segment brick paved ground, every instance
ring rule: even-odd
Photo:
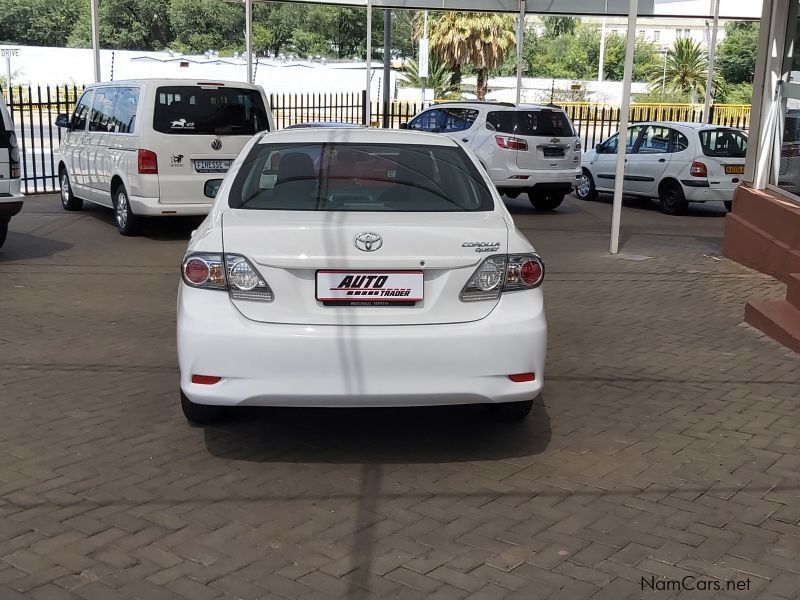
[[[719,258],[723,212],[702,208],[683,218],[667,217],[650,205],[632,201],[623,212],[623,256],[607,256],[609,200],[587,204],[573,199],[555,214],[533,214],[522,199],[511,203],[516,219],[543,252],[549,266],[546,297],[551,339],[546,394],[524,425],[488,423],[480,409],[363,411],[250,410],[221,427],[207,430],[187,426],[178,408],[174,329],[177,269],[192,223],[159,223],[142,238],[124,239],[113,230],[110,212],[98,209],[65,215],[54,197],[29,199],[0,254],[0,415],[0,598],[65,599],[439,598],[602,599],[690,597],[770,600],[800,598],[800,358],[741,323],[745,299],[783,296],[780,284]],[[685,577],[751,582],[749,592],[642,592],[642,578]]]

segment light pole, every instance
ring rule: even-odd
[[[665,89],[665,83],[668,51],[665,47],[662,51],[664,58],[662,77],[662,82],[661,89],[660,100],[663,104]]]
[[[602,82],[604,74],[604,58],[605,48],[606,26],[606,17],[608,5],[608,0],[605,0],[604,7],[604,11],[601,28],[601,35],[599,53],[598,78],[598,82]]]

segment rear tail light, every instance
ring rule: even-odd
[[[581,141],[578,139],[575,144],[575,150],[576,152],[580,152],[582,147]]]
[[[20,155],[15,132],[11,131],[8,134],[9,151],[10,173],[10,178],[15,179],[20,178]]]
[[[250,300],[264,302],[271,302],[274,298],[272,290],[263,278],[247,259],[243,256],[236,254],[198,253],[185,256],[182,266],[182,273],[183,281],[191,287],[206,289],[228,291],[231,298],[242,300]]]
[[[707,177],[708,175],[707,168],[705,164],[701,162],[695,161],[691,163],[690,171],[690,175],[696,177]]]
[[[521,151],[528,151],[528,143],[523,139],[507,136],[501,136],[495,136],[496,142],[499,147],[505,149]]]
[[[460,295],[460,299],[465,302],[485,300],[497,300],[503,292],[536,288],[542,284],[545,270],[543,260],[537,254],[512,254],[510,255],[495,255],[486,258],[481,264],[464,287]]]
[[[528,382],[535,381],[535,373],[522,373],[518,374],[513,374],[508,376],[509,379],[514,382]]]
[[[138,174],[158,174],[158,170],[157,157],[156,153],[149,150],[139,149],[138,152]]]

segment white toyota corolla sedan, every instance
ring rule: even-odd
[[[242,151],[219,187],[210,215],[193,235],[183,262],[178,300],[177,333],[182,408],[188,420],[205,425],[219,419],[230,406],[380,407],[487,403],[503,418],[524,419],[542,388],[546,349],[546,324],[541,287],[545,266],[533,247],[519,231],[477,158],[449,137],[417,132],[362,129],[314,128],[259,134]]]

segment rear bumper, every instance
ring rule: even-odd
[[[7,220],[19,213],[23,205],[22,196],[12,196],[10,195],[6,196],[0,195],[0,219]]]
[[[538,185],[547,184],[551,186],[563,185],[567,191],[579,183],[581,172],[579,163],[575,168],[568,169],[536,170],[523,170],[521,169],[504,173],[505,177],[497,178],[498,174],[494,172],[492,175],[495,186],[501,189],[520,188],[531,188]],[[527,177],[527,179],[520,179],[517,177]]]
[[[213,202],[173,204],[160,203],[158,196],[154,198],[137,196],[130,196],[129,200],[133,213],[138,216],[156,217],[157,216],[204,216],[208,214],[213,206]]]
[[[725,188],[721,188],[716,186],[712,187],[708,185],[699,185],[695,182],[690,182],[693,184],[687,184],[683,179],[681,182],[685,197],[688,201],[699,202],[715,202],[732,201],[735,189],[735,187]]]
[[[541,291],[506,293],[491,314],[483,320],[469,323],[410,326],[315,326],[259,323],[248,320],[234,307],[225,293],[191,288],[181,284],[178,301],[177,341],[182,391],[195,403],[220,405],[345,407],[438,405],[521,401],[535,398],[542,389],[546,347],[546,326]],[[191,383],[192,374],[218,376],[224,378],[214,386]],[[509,374],[535,372],[536,381],[516,383],[508,379]]]

